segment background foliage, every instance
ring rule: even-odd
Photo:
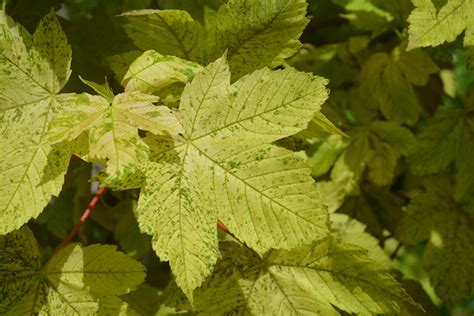
[[[212,314],[332,314],[469,315],[474,312],[474,74],[474,3],[470,0],[264,0],[154,0],[44,0],[4,0],[0,20],[0,282],[0,314],[9,314]],[[107,188],[74,238],[78,243],[63,245],[99,187]]]

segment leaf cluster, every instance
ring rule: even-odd
[[[474,75],[472,71],[474,4],[469,0],[333,0],[329,1],[281,0],[196,0],[45,1],[5,1],[0,16],[0,313],[7,315],[130,315],[204,314],[300,315],[383,314],[411,315],[468,312],[474,293],[474,232]]]

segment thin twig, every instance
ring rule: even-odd
[[[77,233],[79,229],[85,222],[91,213],[92,209],[94,208],[98,201],[105,191],[107,187],[100,187],[95,194],[95,195],[89,204],[87,209],[84,212],[79,221],[72,230],[65,240],[56,248],[55,252],[57,252],[61,249],[68,245],[69,243],[72,239]]]
[[[394,251],[390,256],[390,258],[392,261],[396,258],[399,251],[403,245],[402,243],[399,243],[395,250]]]

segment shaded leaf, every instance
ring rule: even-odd
[[[36,313],[78,315],[100,313],[127,314],[128,306],[117,297],[130,291],[143,281],[145,276],[144,267],[127,256],[115,250],[115,246],[105,245],[94,245],[82,248],[77,244],[70,245],[63,249],[51,258],[46,265],[42,266],[35,238],[26,226],[5,236],[0,236],[0,266],[1,295],[0,312],[6,315],[31,314]]]
[[[414,153],[410,156],[408,160],[414,171],[419,174],[432,174],[447,168],[450,163],[454,162],[456,169],[456,191],[455,195],[456,199],[462,199],[474,185],[474,161],[471,156],[474,151],[474,126],[471,113],[468,109],[453,108],[451,109],[440,109],[433,118],[429,120],[427,126],[418,136],[419,146]]]
[[[339,310],[360,315],[395,313],[403,309],[417,306],[390,274],[380,266],[372,261],[362,249],[333,238],[328,238],[319,242],[292,250],[277,250],[269,252],[262,258],[232,242],[222,243],[221,250],[223,257],[216,267],[214,275],[206,281],[205,285],[195,292],[195,303],[197,314],[212,314],[218,313],[231,314],[248,313],[260,315],[300,315],[309,313],[327,315],[339,315]],[[176,305],[186,308],[178,298]]]
[[[133,40],[137,47],[143,50],[148,50],[152,49],[164,55],[173,55],[184,59],[206,64],[218,58],[227,50],[229,63],[232,71],[233,78],[237,79],[246,74],[266,66],[276,67],[282,63],[284,59],[293,55],[300,46],[298,39],[307,23],[305,16],[306,0],[268,0],[262,1],[248,0],[244,1],[236,0],[231,0],[222,5],[210,21],[204,25],[195,20],[186,11],[170,10],[145,10],[129,12],[123,15],[127,21],[124,26],[127,33]]]
[[[472,242],[474,235],[472,228],[474,224],[474,218],[455,202],[451,194],[450,183],[444,179],[432,179],[426,186],[426,192],[420,194],[413,199],[409,205],[406,213],[401,222],[397,233],[401,241],[408,244],[412,244],[422,241],[428,240],[423,257],[424,265],[430,277],[430,281],[439,296],[449,304],[454,304],[471,295],[474,288],[474,278],[472,274],[474,267],[474,247]]]

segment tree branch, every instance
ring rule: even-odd
[[[69,243],[72,239],[77,233],[79,229],[85,222],[91,213],[92,209],[94,208],[98,201],[105,191],[107,187],[100,187],[95,194],[95,195],[89,204],[88,207],[84,212],[79,221],[75,226],[67,237],[55,250],[55,252],[57,252],[61,249],[68,245]]]

